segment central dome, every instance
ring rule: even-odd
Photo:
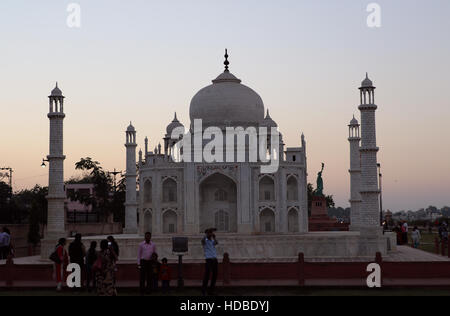
[[[258,126],[264,119],[264,105],[260,96],[254,90],[240,83],[242,81],[238,79],[226,69],[225,72],[220,75],[214,80],[212,85],[206,87],[199,91],[193,98],[190,105],[190,114],[191,124],[196,119],[202,119],[203,127],[214,126],[223,128],[227,126],[234,127],[240,126],[244,127],[251,126]]]

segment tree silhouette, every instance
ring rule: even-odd
[[[104,221],[112,214],[116,220],[123,222],[124,218],[125,187],[123,183],[123,179],[120,179],[118,185],[114,189],[114,181],[112,176],[106,171],[104,171],[99,162],[88,157],[80,159],[75,165],[76,170],[86,171],[88,173],[78,182],[74,179],[70,179],[70,183],[92,183],[94,186],[93,194],[91,195],[78,191],[76,191],[68,197],[73,201],[77,201],[87,206],[92,206],[92,209],[100,215]]]

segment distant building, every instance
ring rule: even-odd
[[[66,184],[65,187],[66,198],[65,200],[66,210],[69,212],[88,212],[92,211],[92,206],[83,204],[78,201],[72,201],[69,197],[77,192],[84,195],[89,196],[93,194],[94,188],[94,184]]]
[[[94,192],[94,184],[65,184],[65,192],[66,198],[64,203],[67,216],[67,220],[69,223],[92,222],[97,222],[98,218],[97,214],[94,214],[93,210],[92,205],[86,205],[78,201],[74,201],[69,198],[77,193],[83,195],[88,196],[92,196]]]

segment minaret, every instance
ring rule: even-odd
[[[65,117],[63,108],[64,104],[64,97],[56,82],[56,86],[52,91],[49,97],[49,110],[48,117],[50,121],[50,131],[49,154],[47,157],[49,164],[49,173],[48,194],[47,198],[48,202],[48,214],[46,239],[56,239],[66,237],[65,226],[65,216],[64,203],[66,196],[64,189],[64,163],[65,157],[63,153],[63,121]]]
[[[137,234],[138,230],[137,225],[137,206],[136,187],[137,183],[136,176],[137,178],[136,161],[136,133],[135,129],[130,122],[126,132],[126,141],[125,145],[126,149],[126,191],[125,214],[125,225],[124,234]]]
[[[375,113],[376,109],[374,93],[376,89],[366,73],[366,77],[360,88],[361,105],[359,107],[361,114],[361,146],[360,150],[361,158],[361,187],[360,192],[361,196],[360,221],[360,231],[371,234],[381,231],[380,225],[379,204],[379,194],[377,166],[377,153],[379,150],[376,143],[376,136]]]
[[[351,223],[350,230],[358,230],[360,223],[360,215],[361,197],[360,193],[361,179],[361,172],[360,149],[360,126],[358,121],[353,115],[353,119],[350,121],[349,128],[349,136],[348,140],[350,144],[350,167],[349,171],[350,175],[350,199],[351,211],[350,215],[351,219]]]

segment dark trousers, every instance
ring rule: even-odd
[[[0,248],[0,260],[6,260],[10,254],[10,248],[9,246],[5,246]]]
[[[159,282],[159,276],[157,274],[153,273],[151,273],[151,278],[152,290],[158,290]]]
[[[93,265],[91,264],[87,264],[86,267],[86,282],[87,290],[90,291],[91,291],[91,282],[92,284],[92,288],[96,289],[96,280],[95,275],[93,271]]]
[[[403,242],[404,244],[408,244],[408,234],[407,232],[403,232],[402,234],[403,238]]]
[[[150,292],[153,284],[151,266],[151,261],[145,260],[141,260],[140,279],[140,289],[141,293],[148,292]]]
[[[162,280],[161,283],[163,292],[166,293],[168,293],[170,289],[170,280]]]
[[[213,292],[215,288],[218,272],[218,263],[217,259],[206,259],[205,268],[205,274],[204,276],[202,290],[203,294],[206,294],[206,289],[207,291],[210,275],[212,272],[212,275],[210,287],[210,291]]]

